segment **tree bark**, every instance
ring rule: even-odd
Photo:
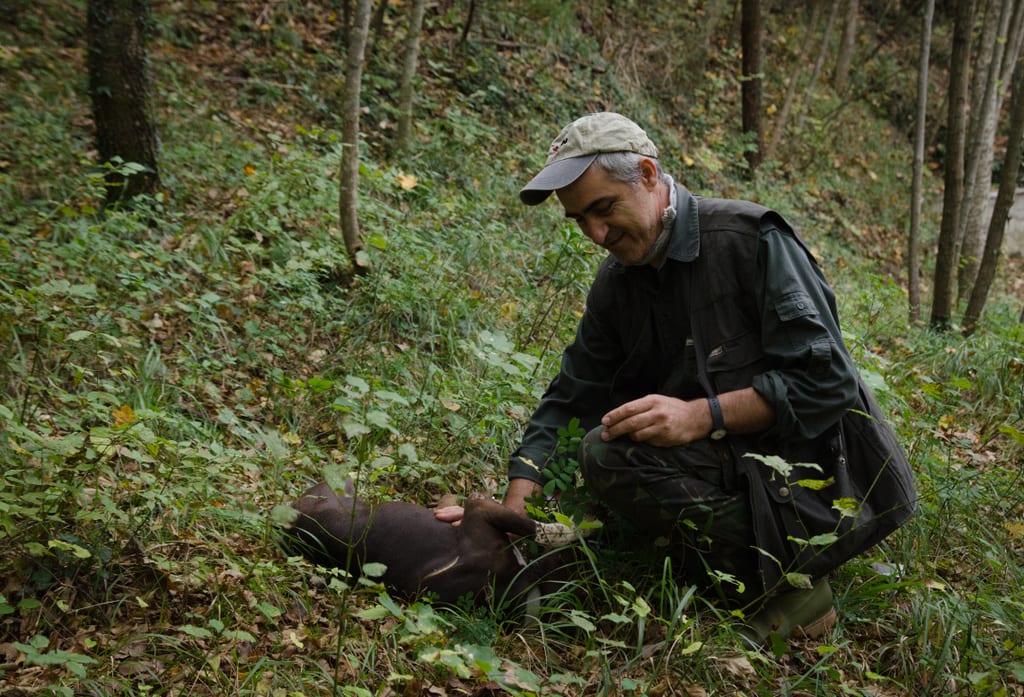
[[[859,5],[858,0],[846,0],[842,35],[838,52],[833,82],[834,90],[840,94],[844,93],[847,87],[851,63],[856,44],[856,35],[858,23]]]
[[[343,112],[342,153],[340,166],[339,203],[339,223],[348,255],[356,272],[367,272],[369,265],[364,253],[364,244],[361,237],[358,220],[359,152],[361,78],[372,8],[372,0],[358,0],[348,38],[345,83],[342,108]]]
[[[949,96],[947,122],[947,142],[945,163],[943,208],[933,285],[933,299],[930,324],[935,330],[946,331],[952,319],[956,268],[959,257],[958,236],[964,187],[964,164],[970,52],[974,5],[973,0],[959,0],[956,4],[950,65]]]
[[[915,324],[920,321],[921,293],[920,288],[920,252],[919,233],[921,224],[922,192],[925,147],[928,92],[928,82],[932,26],[935,0],[926,0],[925,15],[922,25],[918,78],[917,114],[914,157],[912,179],[910,224],[908,236],[907,277],[910,321]]]
[[[96,141],[100,162],[111,167],[106,176],[106,203],[127,201],[137,195],[154,193],[159,186],[156,130],[150,107],[150,88],[146,65],[145,32],[148,10],[146,0],[88,0],[87,15],[89,91],[96,130]],[[141,166],[138,172],[130,164]]]
[[[741,40],[742,50],[742,132],[753,140],[753,147],[746,152],[746,158],[752,175],[762,162],[764,147],[763,103],[762,45],[763,27],[759,0],[742,0]]]
[[[396,139],[398,151],[403,153],[410,148],[413,119],[413,106],[415,91],[414,81],[416,74],[420,42],[420,37],[425,11],[425,0],[414,0],[412,11],[409,18],[408,34],[406,40],[403,68],[399,93],[399,112]]]
[[[986,21],[986,28],[974,81],[975,86],[980,88],[970,99],[971,105],[981,105],[976,113],[972,112],[972,137],[966,172],[966,201],[960,223],[960,250],[957,280],[958,299],[968,297],[977,274],[984,241],[984,212],[990,196],[995,137],[1006,85],[1011,82],[1019,48],[1020,22],[1020,3],[1012,0],[992,0],[987,9],[989,16]]]
[[[973,287],[963,319],[963,331],[966,336],[973,333],[980,318],[998,266],[1006,225],[1014,200],[1024,141],[1024,63],[1018,61],[1013,75],[1008,142],[1000,184],[989,225],[976,280]]]

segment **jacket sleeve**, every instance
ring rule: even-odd
[[[760,301],[762,347],[771,368],[753,378],[753,387],[775,408],[776,422],[766,437],[780,439],[814,439],[838,421],[856,402],[858,391],[858,374],[842,338],[833,292],[810,253],[785,223],[777,225],[769,221],[762,225],[757,264]]]
[[[608,322],[602,318],[607,316],[601,306],[599,282],[589,292],[586,308],[578,326],[575,338],[563,354],[559,373],[552,381],[527,425],[519,448],[509,458],[509,479],[525,478],[542,484],[546,482],[545,471],[548,463],[556,454],[559,439],[558,430],[566,427],[573,418],[578,418],[583,429],[588,431],[600,424],[600,417],[609,410],[612,379],[622,360],[621,346]]]

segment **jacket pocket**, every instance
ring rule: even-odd
[[[726,340],[716,346],[709,347],[706,362],[706,367],[713,386],[720,393],[750,387],[754,376],[763,370],[764,357],[761,349],[759,336],[752,332],[746,332]]]
[[[775,308],[781,322],[788,322],[806,316],[816,316],[818,313],[817,307],[809,295],[803,291],[795,291],[782,296],[775,304]]]

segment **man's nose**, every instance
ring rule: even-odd
[[[607,226],[602,222],[598,220],[588,219],[580,220],[580,224],[583,234],[595,243],[602,246],[607,235]]]

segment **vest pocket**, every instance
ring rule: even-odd
[[[818,311],[816,305],[808,294],[802,291],[794,291],[783,296],[776,302],[775,308],[781,322],[786,322],[791,321],[800,317],[817,315]]]
[[[719,393],[749,387],[755,374],[761,372],[764,359],[758,334],[747,332],[731,338],[715,346],[710,347],[706,362],[706,368],[713,385]]]

